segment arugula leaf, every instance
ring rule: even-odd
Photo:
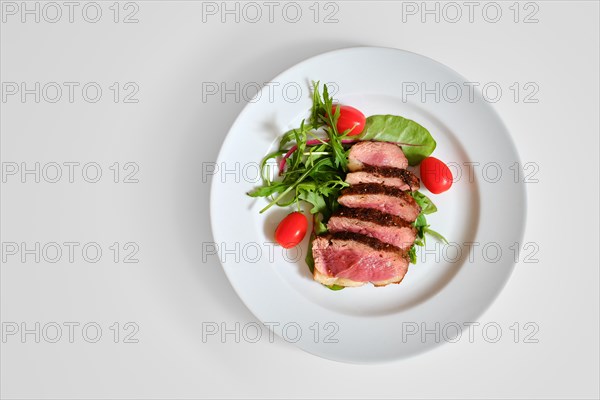
[[[425,215],[422,211],[413,224],[415,227],[417,231],[417,237],[419,240],[419,242],[414,242],[421,246],[424,246],[426,242],[425,233],[425,228],[428,226],[427,223]]]
[[[291,142],[294,138],[296,129],[291,129],[282,135],[279,145],[279,150],[283,150],[287,144]]]
[[[311,124],[314,129],[318,129],[321,125],[321,116],[325,114],[325,110],[323,102],[319,90],[319,81],[315,81],[317,82],[313,82],[313,102],[311,110]]]
[[[442,235],[436,231],[432,230],[427,222],[425,215],[433,213],[437,211],[437,208],[433,202],[425,195],[418,191],[410,193],[421,208],[421,212],[413,224],[417,231],[417,240],[415,240],[415,245],[422,246],[426,245],[426,234],[430,235],[448,245],[447,239]]]
[[[314,230],[317,235],[325,233],[328,231],[327,226],[321,221],[323,220],[317,220],[315,221]]]
[[[402,148],[409,162],[409,164],[413,166],[418,164],[432,153],[436,147],[436,143],[427,129],[414,121],[399,116],[389,115],[374,115],[367,118],[364,130],[357,138],[361,140],[369,140],[393,142],[405,143],[409,143],[416,146],[403,146]]]
[[[264,185],[268,186],[272,184],[270,177],[275,174],[270,174],[270,172],[273,172],[273,165],[268,165],[268,161],[277,157],[285,153],[285,151],[278,150],[271,153],[264,157],[260,164],[261,177]]]
[[[303,158],[303,156],[306,146],[306,142],[307,138],[306,137],[305,122],[306,121],[302,120],[300,128],[294,131],[294,136],[296,141],[297,149],[295,153],[292,156],[291,164],[290,169],[294,170],[299,168],[301,162]]]
[[[261,214],[275,204],[277,204],[284,196],[298,185],[307,177],[308,177],[311,172],[321,165],[330,160],[327,159],[321,159],[312,165],[313,166],[305,170],[300,177],[296,179],[293,183],[286,187],[284,191],[279,194],[277,198],[272,201],[260,211]],[[289,205],[288,203],[284,205]],[[284,183],[285,185],[285,180]]]
[[[305,201],[313,205],[314,206],[310,209],[311,214],[316,214],[323,211],[327,206],[323,197],[323,195],[318,192],[305,189],[300,189],[299,192],[298,199]]]
[[[410,261],[411,264],[415,264],[417,263],[416,248],[414,244],[410,249],[408,253]]]
[[[437,212],[437,208],[433,202],[425,195],[418,191],[411,192],[411,194],[414,199],[421,208],[421,212],[424,214],[433,214],[431,213]]]
[[[424,228],[424,233],[428,234],[432,236],[438,240],[445,244],[447,244],[449,243],[447,239],[442,235],[440,233],[429,228],[429,225],[426,225],[428,226]]]
[[[340,167],[344,172],[347,171],[347,166],[348,160],[343,147],[341,140],[342,137],[337,130],[337,124],[340,114],[340,107],[335,107],[335,113],[333,109],[333,99],[329,95],[327,85],[324,85],[323,90],[323,106],[325,111],[325,115],[321,117],[326,126],[324,129],[328,136],[330,145],[333,152],[333,157],[336,167]]]
[[[258,188],[246,194],[251,197],[267,197],[285,190],[287,186],[281,183],[277,183],[269,186],[263,186]]]

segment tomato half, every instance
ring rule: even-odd
[[[306,233],[308,226],[308,221],[305,215],[299,212],[293,212],[285,217],[279,224],[275,232],[275,239],[278,244],[285,248],[292,248],[299,244],[303,239]]]
[[[366,120],[364,114],[355,108],[350,106],[338,105],[334,105],[331,113],[335,113],[337,106],[340,110],[340,115],[336,125],[338,133],[341,134],[347,130],[351,130],[350,131],[347,136],[352,136],[359,135],[363,130],[365,126]]]
[[[421,178],[426,188],[431,192],[435,194],[439,194],[448,190],[452,186],[453,180],[452,173],[446,164],[442,161],[434,157],[427,157],[420,163],[420,170]]]

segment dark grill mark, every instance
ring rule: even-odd
[[[411,172],[405,169],[401,169],[392,167],[380,167],[368,165],[365,164],[362,171],[372,174],[375,176],[389,178],[397,178],[402,179],[405,183],[411,187],[415,187],[419,186],[419,178]]]
[[[396,227],[412,227],[412,224],[397,216],[379,211],[379,210],[363,208],[351,208],[341,207],[333,216],[341,217],[375,223],[376,224],[381,226]]]
[[[328,241],[331,245],[333,240],[336,240],[360,243],[369,247],[377,251],[384,251],[397,254],[405,258],[408,256],[406,252],[395,246],[381,242],[380,240],[364,235],[356,233],[348,232],[337,232],[335,233],[327,234],[323,235]]]
[[[362,184],[353,185],[349,187],[342,190],[341,194],[344,195],[374,194],[382,194],[395,197],[404,198],[410,197],[412,200],[412,197],[406,192],[394,187],[381,185],[376,183],[360,183]]]
[[[340,198],[348,195],[384,195],[398,198],[404,201],[406,205],[416,208],[420,213],[420,207],[416,202],[409,192],[403,191],[397,188],[374,183],[363,183],[361,184],[353,185],[342,190],[341,193]]]

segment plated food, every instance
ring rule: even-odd
[[[396,115],[374,115],[367,118],[357,109],[346,105],[334,104],[325,84],[321,95],[319,84],[315,83],[313,89],[313,103],[309,118],[303,120],[299,127],[283,134],[277,150],[267,155],[262,162],[263,185],[247,194],[254,197],[267,197],[271,201],[259,212],[263,212],[275,205],[299,209],[283,219],[275,231],[275,239],[283,247],[290,248],[300,244],[308,229],[308,220],[300,211],[300,201],[311,205],[312,227],[310,247],[307,252],[306,262],[315,280],[333,290],[361,286],[369,282],[376,286],[384,286],[402,281],[411,263],[416,263],[416,246],[424,246],[427,234],[443,241],[447,240],[427,225],[426,216],[438,210],[426,195],[420,192],[421,180],[411,168],[419,165],[424,185],[433,193],[442,193],[452,186],[452,176],[447,166],[440,160],[429,156],[435,149],[436,143],[428,130],[414,121]],[[275,161],[278,174],[270,174]]]
[[[424,87],[434,88],[436,81],[468,85],[469,80],[447,66],[421,55],[396,49],[362,47],[336,50],[307,59],[271,79],[274,83],[309,82],[314,76],[337,85],[336,97],[340,104],[353,106],[366,116],[362,134],[340,137],[346,162],[352,144],[363,141],[418,143],[422,146],[401,146],[410,165],[405,168],[421,179],[420,189],[411,193],[427,220],[416,219],[417,243],[424,223],[443,233],[451,243],[447,245],[427,237],[426,247],[416,246],[416,265],[411,264],[400,285],[388,285],[382,288],[367,284],[334,292],[316,281],[305,258],[312,244],[312,233],[328,235],[324,228],[335,221],[329,211],[343,190],[351,185],[344,182],[351,171],[340,172],[332,157],[324,124],[318,130],[306,129],[319,137],[319,141],[308,133],[300,135],[300,147],[305,155],[296,166],[293,153],[286,159],[282,176],[278,165],[297,142],[292,132],[285,144],[283,132],[299,127],[304,117],[306,128],[312,128],[313,97],[304,95],[294,103],[287,97],[270,97],[273,87],[268,85],[244,108],[230,128],[216,162],[226,174],[212,180],[210,200],[211,226],[215,248],[224,272],[234,291],[257,319],[268,325],[275,335],[290,339],[290,324],[303,329],[293,342],[295,346],[319,357],[351,363],[376,363],[410,357],[430,350],[447,341],[437,339],[454,331],[442,329],[457,325],[463,326],[462,340],[466,340],[466,326],[472,326],[500,293],[514,270],[514,245],[523,241],[527,204],[524,180],[517,183],[509,176],[489,184],[478,175],[469,176],[464,166],[491,162],[510,167],[521,160],[504,122],[476,88],[472,98],[464,96],[456,102],[434,101],[434,96],[405,98],[402,89],[405,82],[422,82]],[[290,249],[274,246],[274,234],[280,222],[291,212],[299,212],[306,221],[306,238]],[[432,156],[452,164],[453,179],[451,189],[437,196],[428,188],[422,160]],[[278,152],[264,166],[265,177],[271,184],[265,188],[255,174],[255,166],[269,152]],[[492,264],[485,252],[488,242],[505,250]],[[259,212],[287,190],[277,202],[289,205]],[[354,215],[343,213],[341,223],[350,224],[357,220]],[[296,217],[292,217],[285,231],[294,235]],[[248,197],[244,194],[264,190],[265,196]],[[430,214],[436,208],[421,193],[436,202],[440,212]],[[439,325],[439,335],[424,334]],[[407,323],[418,330],[407,334]],[[230,171],[237,167],[240,175],[232,175]],[[244,175],[244,165],[252,173]]]

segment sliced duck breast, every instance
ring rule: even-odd
[[[408,165],[408,161],[401,148],[397,144],[384,142],[370,141],[362,141],[353,145],[350,149],[348,156],[348,169],[352,172],[363,169],[364,165],[368,165],[378,167],[392,167],[405,170]]]
[[[406,252],[394,246],[364,235],[348,232],[338,232],[316,237],[313,242],[313,256],[315,264],[314,273],[314,280],[326,285],[360,286],[371,281],[375,286],[382,286],[392,283],[399,283],[403,278],[408,270],[409,258]]]
[[[375,209],[351,208],[347,208],[343,207],[331,216],[326,226],[330,232],[350,232],[362,234],[379,240],[384,243],[390,244],[404,250],[410,249],[416,238],[417,232],[414,226],[410,223],[397,216],[384,213]]]
[[[420,208],[409,192],[405,192],[397,188],[371,183],[352,185],[342,190],[338,202],[342,205],[349,208],[365,208],[378,210],[384,213],[395,215],[409,222],[414,222],[420,213]]]
[[[390,167],[377,167],[368,165],[364,165],[362,170],[348,173],[346,177],[346,182],[352,185],[364,183],[376,183],[397,188],[401,190],[410,191],[417,191],[420,187],[420,181],[418,177],[411,172],[405,169],[401,169]]]

